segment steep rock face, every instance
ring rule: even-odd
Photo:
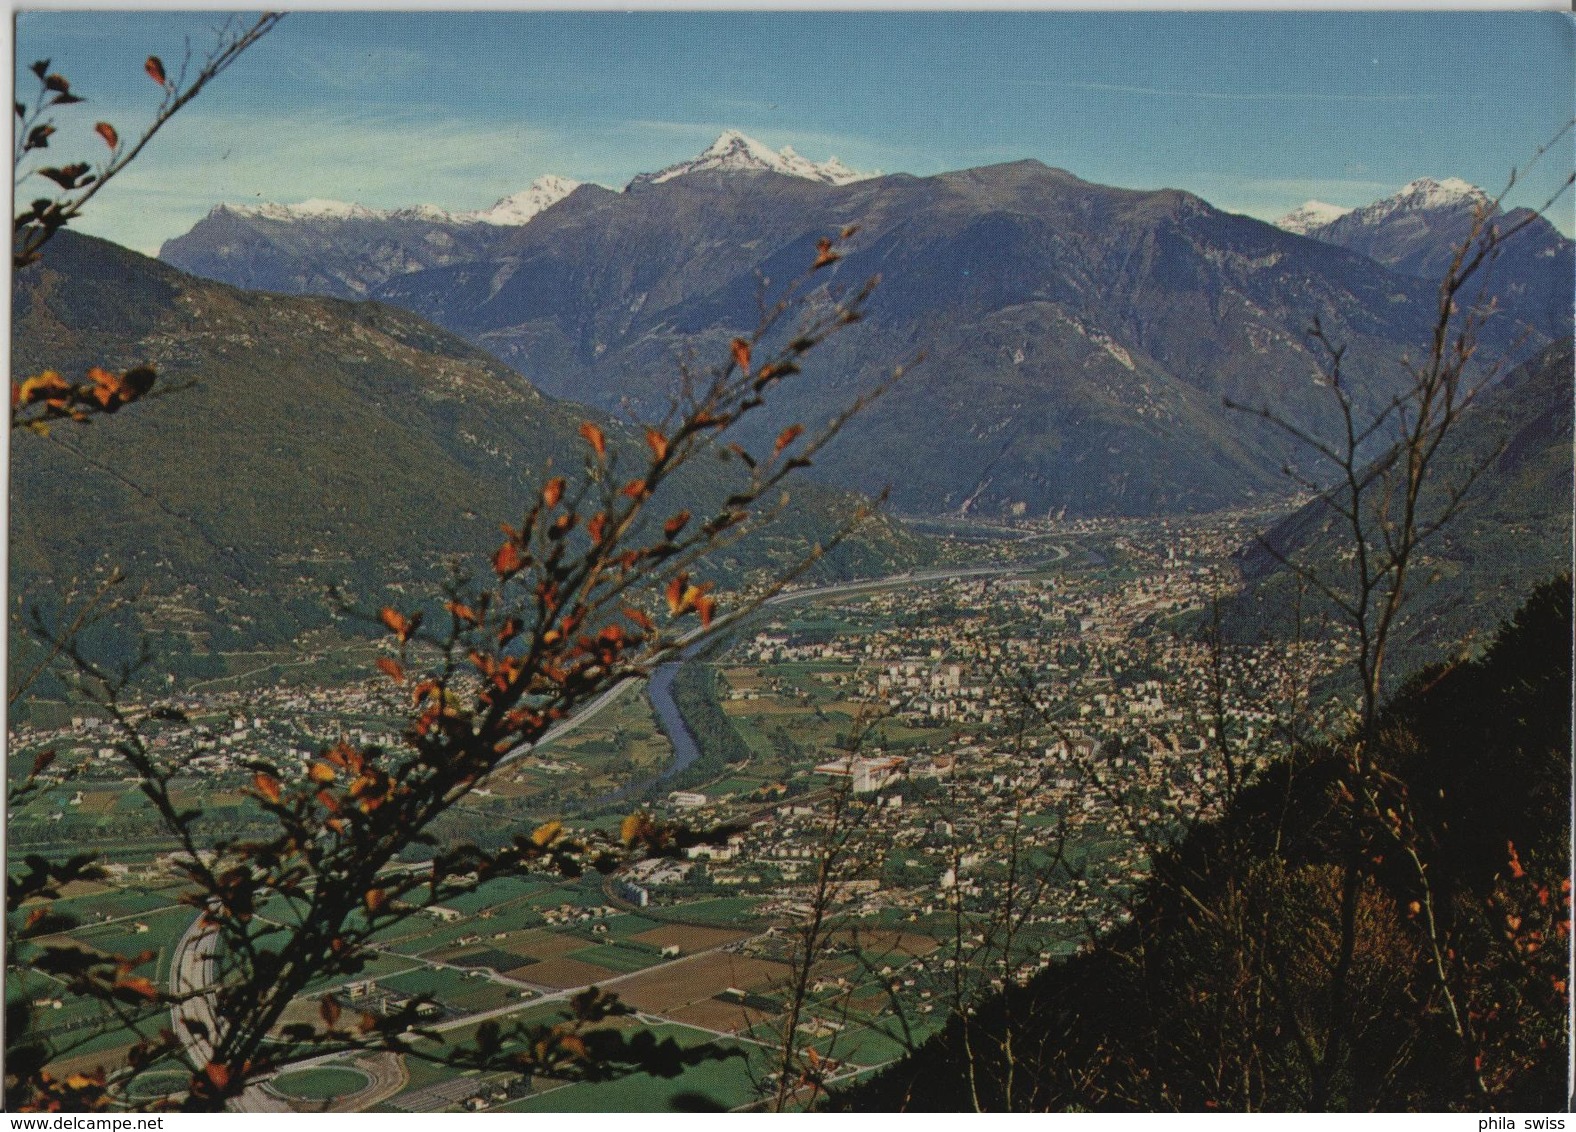
[[[636,179],[620,194],[585,185],[522,226],[487,229],[484,239],[368,284],[368,295],[426,316],[532,376],[551,394],[610,408],[660,414],[684,359],[719,355],[813,260],[817,240],[857,224],[845,258],[808,282],[842,288],[882,275],[865,323],[830,346],[831,374],[791,389],[761,420],[762,435],[793,420],[820,421],[895,364],[923,353],[926,360],[851,428],[851,441],[823,458],[815,474],[867,491],[891,484],[898,508],[912,512],[1138,514],[1219,507],[1279,489],[1281,465],[1296,452],[1257,418],[1224,409],[1222,399],[1268,408],[1302,426],[1330,424],[1331,401],[1321,373],[1327,359],[1307,335],[1315,319],[1346,350],[1345,375],[1360,399],[1377,402],[1400,379],[1399,356],[1423,342],[1436,305],[1435,286],[1349,250],[1216,210],[1190,193],[1114,190],[1029,161],[921,178],[898,174],[838,184],[773,168],[747,139],[725,139],[679,172]],[[1568,324],[1524,279],[1497,275],[1507,316],[1490,325],[1485,345],[1502,347],[1530,326],[1529,344],[1540,345]],[[342,240],[322,252],[325,261],[366,262]],[[241,275],[245,254],[218,267]]]

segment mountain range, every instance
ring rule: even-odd
[[[16,373],[152,364],[161,375],[153,397],[109,421],[57,425],[46,437],[19,431],[11,450],[10,579],[15,611],[52,602],[112,562],[146,595],[133,607],[139,629],[163,638],[162,658],[281,643],[331,620],[325,592],[332,585],[368,604],[419,601],[434,596],[450,561],[495,550],[501,522],[518,523],[552,467],[573,475],[588,451],[579,428],[588,419],[602,427],[610,448],[645,451],[645,441],[626,421],[548,396],[484,352],[413,315],[379,304],[247,291],[195,277],[108,242],[67,232],[57,236],[43,261],[16,274],[12,363]],[[713,557],[706,576],[737,583],[760,571],[780,572],[836,531],[857,502],[845,491],[799,482],[781,520]],[[891,572],[928,561],[927,542],[887,520],[875,520],[825,564],[822,578]],[[701,459],[670,486],[667,504],[704,513],[737,487],[738,463]]]
[[[729,131],[695,159],[635,179],[621,191],[582,184],[522,224],[503,226],[401,216],[268,216],[221,207],[161,250],[163,260],[208,278],[268,290],[372,298],[422,315],[518,370],[545,392],[611,410],[660,414],[685,357],[723,349],[813,261],[818,240],[858,226],[843,260],[809,281],[812,292],[884,276],[864,322],[827,351],[834,365],[777,402],[758,425],[763,436],[794,420],[815,421],[898,362],[925,358],[816,469],[828,481],[868,492],[890,483],[898,510],[916,514],[1144,514],[1211,509],[1276,493],[1296,448],[1257,418],[1223,409],[1222,399],[1267,406],[1301,428],[1331,424],[1321,349],[1307,335],[1313,320],[1346,349],[1345,372],[1360,398],[1378,404],[1401,380],[1400,358],[1422,348],[1437,302],[1437,282],[1419,276],[1459,215],[1455,200],[1399,210],[1362,231],[1406,230],[1406,240],[1341,243],[1343,217],[1300,234],[1216,209],[1191,193],[1111,189],[1030,160],[928,177],[854,175],[833,161],[818,165]],[[1568,331],[1570,282],[1559,305],[1544,282],[1509,271],[1504,256],[1493,281],[1501,309],[1485,333],[1487,347],[1533,349]],[[1533,265],[1567,262],[1571,244],[1541,228]]]
[[[1573,275],[1576,271],[1576,247],[1544,219],[1523,208],[1502,212],[1487,192],[1458,178],[1413,180],[1393,195],[1359,208],[1341,209],[1311,200],[1276,223],[1285,229],[1365,255],[1394,271],[1436,283],[1443,277],[1460,245],[1469,237],[1480,214],[1503,233],[1525,225],[1514,237],[1505,239],[1477,282],[1521,316],[1539,325],[1556,326],[1570,317]],[[1465,293],[1469,300],[1477,299],[1480,286],[1472,286]]]

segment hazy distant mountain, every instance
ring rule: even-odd
[[[188,233],[166,242],[159,252],[162,261],[201,276],[249,288],[296,294],[319,294],[341,298],[364,298],[389,277],[405,272],[471,260],[484,254],[496,228],[521,226],[580,187],[578,181],[547,175],[484,210],[451,212],[427,204],[394,210],[376,210],[357,204],[328,200],[310,200],[298,204],[218,205]]]
[[[1316,200],[1311,199],[1274,222],[1276,226],[1298,235],[1306,235],[1331,223],[1351,210]]]
[[[1460,512],[1435,538],[1425,543],[1411,582],[1414,596],[1397,636],[1403,647],[1393,669],[1397,674],[1454,652],[1463,642],[1484,643],[1484,634],[1518,607],[1535,584],[1569,569],[1572,550],[1572,391],[1575,378],[1570,340],[1555,343],[1486,392],[1449,438],[1424,499],[1424,515],[1433,515],[1446,489],[1466,482],[1473,469],[1480,469]],[[1281,522],[1242,552],[1249,587],[1235,612],[1240,633],[1289,629],[1291,577],[1283,558],[1315,566],[1327,581],[1346,576],[1350,539],[1330,509],[1316,500]],[[1305,605],[1311,617],[1318,605],[1310,598]]]
[[[1222,398],[1267,405],[1305,425],[1324,421],[1330,402],[1306,331],[1315,318],[1348,350],[1346,371],[1360,395],[1379,398],[1398,377],[1399,354],[1423,341],[1435,306],[1433,286],[1357,254],[1222,211],[1185,192],[1134,192],[1095,185],[1031,161],[919,178],[900,174],[842,183],[782,168],[791,157],[727,133],[698,158],[633,181],[622,193],[585,185],[516,228],[470,226],[444,254],[387,268],[343,227],[282,271],[273,244],[253,256],[211,254],[219,232],[211,217],[171,246],[192,269],[232,281],[306,291],[323,262],[366,281],[367,294],[428,317],[532,376],[547,392],[600,406],[661,412],[683,358],[726,348],[727,339],[754,326],[761,305],[811,262],[817,240],[855,223],[861,228],[846,259],[814,281],[847,287],[879,272],[884,278],[864,323],[829,347],[833,373],[779,397],[761,428],[821,419],[890,366],[922,351],[927,360],[851,429],[850,442],[822,460],[815,474],[868,491],[890,482],[898,508],[909,512],[1142,513],[1213,508],[1281,489],[1285,441],[1246,416],[1223,410]],[[1516,321],[1534,324],[1533,346],[1565,332],[1569,318],[1509,296]],[[1512,340],[1512,320],[1489,332],[1490,345]]]
[[[334,582],[366,595],[401,586],[407,602],[432,596],[450,554],[493,550],[501,521],[518,522],[550,462],[563,471],[581,467],[586,449],[578,428],[587,417],[600,419],[611,443],[645,450],[628,426],[545,395],[492,357],[413,315],[378,304],[260,294],[201,280],[106,242],[62,232],[42,262],[19,273],[13,303],[14,372],[152,363],[169,395],[151,399],[108,421],[17,438],[11,449],[10,592],[19,603],[46,600],[102,561],[119,565],[153,595],[137,607],[145,629],[190,640],[199,650],[281,640],[328,618],[323,589]],[[832,532],[853,507],[848,494],[802,484],[787,516],[765,544],[746,540],[718,562],[736,580],[753,568],[782,568]],[[834,568],[881,574],[923,561],[923,542],[886,522],[868,528]],[[736,466],[702,460],[670,497],[675,507],[717,505]]]
[[[1339,211],[1320,221],[1321,209],[1331,209],[1313,200],[1277,222],[1283,228],[1368,256],[1395,271],[1436,283],[1443,277],[1461,243],[1469,236],[1478,209],[1494,212],[1493,222],[1504,232],[1526,220],[1528,226],[1503,244],[1498,256],[1464,292],[1474,300],[1486,284],[1489,294],[1499,297],[1505,316],[1545,329],[1571,317],[1572,274],[1576,271],[1576,247],[1544,219],[1519,208],[1499,215],[1486,191],[1458,178],[1422,179],[1409,183],[1397,193],[1360,208]]]

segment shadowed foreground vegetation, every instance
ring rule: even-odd
[[[1480,660],[1423,670],[1388,703],[1372,762],[1358,770],[1342,746],[1309,749],[1269,769],[1239,793],[1220,822],[1201,827],[1160,856],[1127,925],[1019,988],[1011,984],[886,1072],[836,1097],[838,1108],[870,1110],[1549,1110],[1564,1107],[1568,1004],[1571,589],[1568,577],[1539,587]]]

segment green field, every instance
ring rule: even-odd
[[[272,1082],[272,1088],[289,1097],[307,1100],[329,1100],[357,1092],[369,1084],[368,1076],[359,1070],[338,1066],[317,1066],[284,1074]]]
[[[703,1098],[703,1107],[735,1108],[756,1099],[754,1081],[766,1077],[769,1052],[759,1046],[718,1042],[719,1048],[737,1050],[742,1054],[723,1061],[709,1061],[685,1069],[678,1077],[667,1079],[640,1073],[611,1081],[579,1083],[557,1086],[544,1082],[544,1091],[499,1107],[497,1111],[526,1112],[665,1112],[689,1108],[679,1100],[689,1094]],[[712,1042],[710,1034],[676,1025],[660,1025],[651,1029],[659,1039],[671,1037],[687,1048]]]
[[[649,951],[635,947],[612,944],[600,944],[591,946],[567,953],[567,957],[602,966],[621,973],[632,973],[653,965],[659,961],[659,952],[654,949]]]
[[[668,910],[674,919],[699,923],[733,926],[742,922],[748,922],[759,901],[746,897],[724,897],[697,901],[676,906]]]

